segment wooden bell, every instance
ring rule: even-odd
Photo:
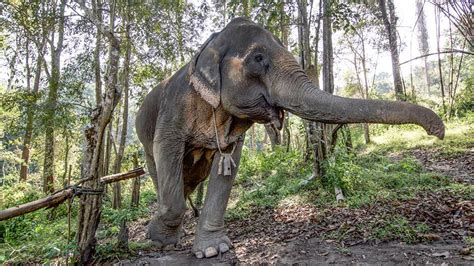
[[[230,176],[232,172],[231,165],[231,159],[232,161],[230,154],[224,154],[224,159],[223,163],[224,171],[224,176]]]

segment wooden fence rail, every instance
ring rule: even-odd
[[[75,195],[83,193],[83,192],[88,193],[87,190],[83,190],[75,185],[73,185],[65,189],[52,194],[44,198],[40,199],[20,205],[9,208],[4,210],[0,210],[0,221],[8,219],[29,213],[38,210],[42,208],[50,208],[58,205]],[[123,180],[132,178],[139,177],[145,174],[144,168],[139,168],[135,169],[128,172],[110,175],[102,177],[99,181],[103,184],[107,184]],[[80,180],[79,183],[83,183]]]

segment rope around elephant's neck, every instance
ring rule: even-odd
[[[223,153],[220,147],[220,143],[218,134],[217,125],[216,119],[215,110],[216,109],[212,108],[213,120],[214,128],[216,139],[218,150],[221,155],[226,153]],[[236,146],[234,142],[232,145],[233,145],[232,151],[229,153],[228,154],[232,155],[234,152]]]
[[[229,153],[223,153],[220,147],[220,143],[218,134],[216,117],[214,108],[212,108],[213,118],[214,129],[216,138],[217,146],[220,156],[220,160],[218,164],[218,174],[224,174],[224,176],[230,176],[231,174],[231,164],[235,167],[237,166],[236,165],[232,157],[232,155],[234,152],[236,147],[235,143],[231,144],[233,145],[232,151]],[[227,166],[223,173],[222,169]]]

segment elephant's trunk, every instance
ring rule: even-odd
[[[300,67],[295,62],[290,64],[284,64],[279,66],[280,70],[277,75],[273,76],[274,97],[277,99],[276,104],[300,117],[310,120],[328,123],[371,123],[394,124],[416,124],[421,126],[426,130],[429,135],[434,135],[443,140],[445,131],[443,123],[439,116],[429,109],[421,106],[404,102],[387,101],[379,100],[367,100],[346,98],[333,95],[318,89],[314,86]]]

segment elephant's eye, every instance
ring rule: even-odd
[[[263,59],[263,55],[261,54],[256,54],[258,55],[254,55],[256,56],[254,57],[256,62],[258,62],[258,63],[262,61]]]
[[[255,77],[265,74],[269,67],[269,61],[267,56],[263,52],[259,51],[254,51],[253,54],[249,55],[246,59],[246,69],[248,74]]]

